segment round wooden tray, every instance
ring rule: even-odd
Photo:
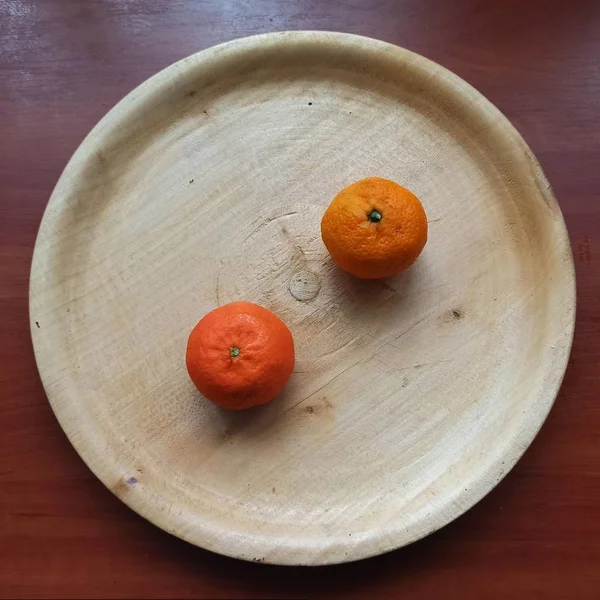
[[[495,107],[461,79],[418,55],[385,43],[344,34],[297,31],[238,40],[194,55],[152,77],[113,108],[82,143],[59,180],[41,224],[32,267],[30,301],[33,340],[41,377],[55,413],[76,450],[105,485],[133,509],[163,529],[206,548],[239,558],[275,563],[316,565],[364,558],[407,544],[445,525],[473,505],[505,475],[533,439],[553,403],[566,366],[573,332],[575,299],[572,257],[561,212],[537,161],[516,131]],[[268,406],[239,414],[222,411],[199,396],[187,376],[184,359],[187,336],[198,319],[214,307],[240,298],[265,305],[286,321],[296,338],[297,366],[284,394]],[[400,276],[386,281],[359,281],[337,270],[321,242],[319,224],[324,209],[340,188],[369,175],[396,180],[419,195],[429,216],[429,242],[415,266]]]

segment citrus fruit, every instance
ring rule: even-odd
[[[360,278],[373,279],[393,276],[410,266],[417,258],[426,244],[428,227],[426,214],[419,199],[407,189],[390,180],[376,177],[371,177],[352,184],[337,194],[325,212],[321,222],[322,239],[330,254],[340,268]]]
[[[294,369],[295,355],[292,334],[283,321],[266,308],[249,302],[235,302],[215,309],[203,317],[194,328],[189,337],[186,355],[186,363],[189,375],[197,388],[206,398],[225,408],[240,410],[263,404],[271,400],[281,392]]]

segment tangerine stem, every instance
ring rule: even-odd
[[[369,220],[374,223],[377,223],[381,221],[382,217],[381,213],[374,209],[367,215]]]
[[[240,350],[237,346],[235,347],[230,348],[230,356],[232,357],[236,357],[240,354]]]

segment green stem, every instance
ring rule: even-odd
[[[382,217],[381,213],[374,209],[367,215],[369,220],[374,223],[377,223],[381,221]]]

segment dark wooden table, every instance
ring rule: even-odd
[[[119,598],[300,598],[523,598],[600,599],[600,1],[528,0],[405,0],[401,1],[253,0],[0,0],[0,597]],[[484,93],[513,121],[540,160],[560,202],[571,237],[577,272],[578,306],[574,346],[563,387],[547,423],[523,459],[497,489],[459,520],[413,546],[361,563],[314,569],[295,569],[243,563],[199,550],[153,527],[124,506],[92,476],[69,444],[52,414],[37,374],[28,329],[27,287],[31,255],[40,218],[55,182],[84,135],[118,99],[158,70],[183,57],[221,41],[266,31],[290,29],[329,29],[363,34],[406,46],[450,68]]]

